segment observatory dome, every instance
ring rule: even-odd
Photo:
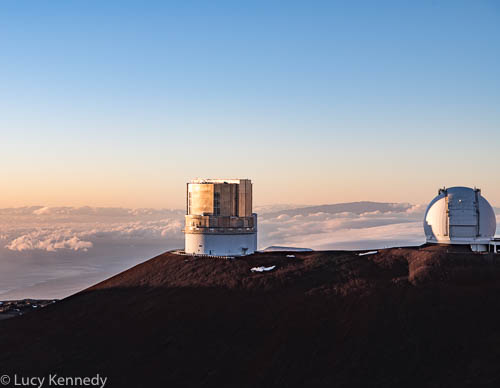
[[[483,250],[483,245],[488,245],[496,231],[496,217],[493,209],[486,199],[482,196],[480,190],[466,187],[452,187],[440,189],[438,194],[430,203],[427,208],[424,219],[424,230],[426,237],[428,243],[461,244],[471,244],[472,250]]]

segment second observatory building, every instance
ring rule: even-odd
[[[252,182],[248,179],[196,179],[187,184],[187,213],[185,217],[185,252],[189,254],[198,254],[228,256],[239,256],[254,253],[257,248],[257,215],[252,212]]]
[[[440,189],[437,196],[430,203],[424,216],[424,229],[426,237],[428,243],[470,245],[473,251],[487,251],[492,245],[496,253],[497,241],[494,237],[496,229],[496,217],[493,209],[486,199],[482,196],[480,189],[464,187],[452,187]]]

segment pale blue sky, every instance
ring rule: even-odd
[[[249,177],[254,180],[257,203],[328,203],[355,200],[428,202],[442,185],[478,185],[493,204],[500,204],[500,53],[500,7],[496,1],[398,2],[246,2],[66,1],[5,1],[0,3],[0,112],[2,197],[0,207],[34,204],[178,207],[184,204],[184,182],[193,177]]]

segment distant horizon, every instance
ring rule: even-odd
[[[0,206],[0,210],[5,209],[17,209],[38,207],[41,208],[87,208],[120,209],[143,209],[166,210],[185,210],[186,206],[163,206],[155,207],[141,206],[135,207],[115,205],[117,206],[101,206],[99,205],[95,206],[86,204],[80,205],[50,205],[37,203],[39,204],[32,204],[17,206]],[[357,203],[368,202],[373,203],[396,204],[427,205],[435,197],[432,197],[426,202],[417,203],[404,201],[395,202],[391,201],[359,200],[355,201],[335,202],[309,203],[259,203],[253,204],[254,208],[265,207],[283,206],[296,208],[307,207],[311,207]],[[493,208],[500,210],[500,203],[498,204],[493,203],[487,198],[486,198]]]
[[[290,183],[289,187],[280,182],[273,185],[268,184],[261,188],[258,182],[253,181],[254,202],[260,206],[286,204],[313,206],[326,204],[369,201],[373,202],[396,203],[410,203],[421,204],[430,202],[440,188],[458,186],[477,187],[481,189],[483,195],[492,205],[496,204],[500,207],[500,195],[496,196],[496,190],[489,191],[487,186],[459,184],[449,185],[439,185],[425,191],[420,187],[415,187],[413,191],[411,186],[407,187],[409,195],[395,194],[389,194],[377,193],[377,187],[369,187],[372,192],[370,200],[366,198],[366,189],[362,189],[356,192],[346,194],[341,191],[329,195],[328,193],[318,194],[319,199],[315,201],[309,197],[301,198],[299,193],[294,193],[297,182]],[[175,194],[163,199],[159,198],[156,192],[150,199],[148,193],[144,193],[141,199],[131,201],[120,198],[111,198],[107,200],[91,200],[90,196],[80,200],[56,199],[39,196],[44,199],[33,198],[29,200],[21,198],[9,200],[3,196],[0,200],[0,208],[6,208],[30,206],[71,207],[89,206],[94,207],[160,208],[179,208],[185,206],[185,183],[170,188],[170,192]],[[271,198],[266,198],[266,193],[272,193],[274,186],[275,190]],[[283,197],[284,199],[275,197]]]

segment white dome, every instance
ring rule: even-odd
[[[480,189],[473,189],[465,187],[453,187],[446,189],[440,189],[438,195],[432,200],[427,208],[424,219],[424,231],[426,236],[427,242],[434,243],[461,244],[487,244],[495,234],[496,230],[496,217],[493,209],[486,199],[482,197]]]

